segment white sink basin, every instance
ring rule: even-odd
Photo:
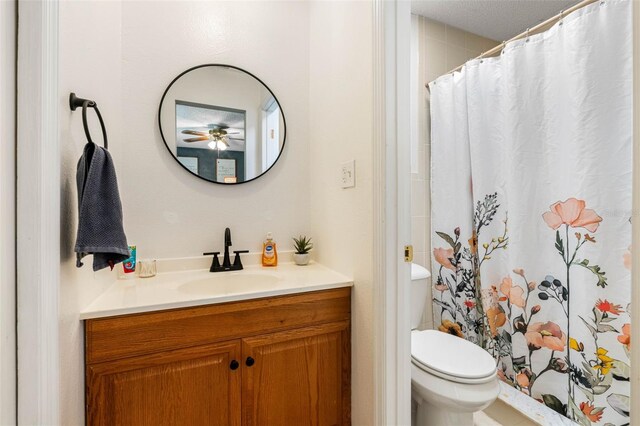
[[[260,273],[241,273],[224,272],[213,274],[209,277],[201,279],[190,281],[180,285],[177,289],[182,293],[205,295],[211,293],[241,293],[257,291],[273,288],[274,285],[279,281],[278,277],[273,275]]]

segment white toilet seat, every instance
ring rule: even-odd
[[[411,336],[412,348],[411,353],[413,366],[427,373],[455,383],[476,384],[488,383],[496,379],[497,373],[495,362],[488,352],[474,344],[458,337],[435,330],[427,330],[421,331],[413,330]]]
[[[489,382],[493,380],[497,377],[497,372],[495,372],[489,376],[482,378],[467,379],[445,374],[435,369],[429,367],[421,363],[412,357],[412,364],[421,371],[451,382],[463,384],[481,384]]]

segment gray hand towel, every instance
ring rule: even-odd
[[[127,241],[123,227],[123,217],[114,164],[109,151],[89,141],[85,146],[83,154],[78,163],[76,176],[78,192],[78,203],[79,213],[77,237],[75,248],[77,255],[77,268],[82,266],[81,258],[89,254],[93,254],[93,270],[97,271],[108,266],[113,270],[114,265],[128,258],[129,254]]]

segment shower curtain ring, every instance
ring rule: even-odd
[[[526,31],[526,38],[525,42],[529,43],[527,42],[529,42],[529,38],[530,28],[527,28]]]
[[[503,41],[502,43],[502,47],[501,54],[504,54],[505,52],[506,45],[506,41]]]
[[[563,24],[564,13],[564,9],[562,10],[561,10],[559,15],[560,17],[558,23],[559,26],[562,26]]]

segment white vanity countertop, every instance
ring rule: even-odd
[[[306,266],[298,266],[292,263],[283,263],[276,267],[268,268],[256,265],[246,266],[243,271],[212,273],[207,270],[162,272],[151,278],[121,279],[117,281],[80,313],[80,320],[211,304],[260,298],[353,286],[353,280],[317,263],[311,263]]]

